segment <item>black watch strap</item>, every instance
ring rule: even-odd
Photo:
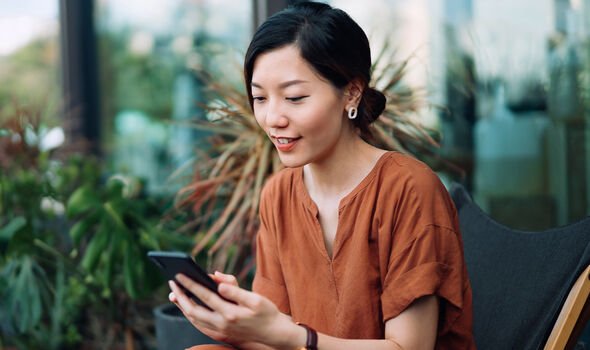
[[[296,323],[300,326],[301,326],[306,329],[307,333],[307,338],[306,342],[305,349],[310,350],[317,350],[318,336],[316,331],[310,327],[302,323],[298,322]]]

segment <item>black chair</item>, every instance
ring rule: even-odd
[[[590,217],[566,226],[539,232],[528,232],[511,229],[493,220],[474,203],[462,185],[454,183],[449,190],[458,212],[463,240],[466,264],[473,291],[474,336],[479,350],[530,349],[573,349],[581,332],[588,320],[590,313],[588,298],[590,290]]]

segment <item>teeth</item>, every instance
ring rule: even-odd
[[[278,138],[277,140],[279,144],[285,144],[289,143],[290,139],[286,138]]]

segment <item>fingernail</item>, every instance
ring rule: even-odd
[[[173,302],[175,300],[175,296],[173,292],[169,293],[169,297],[168,295],[170,301]]]

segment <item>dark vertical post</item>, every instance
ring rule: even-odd
[[[62,82],[64,94],[63,106],[64,110],[64,122],[68,145],[78,147],[85,144],[84,150],[99,155],[101,129],[99,107],[97,53],[93,15],[93,0],[60,0],[61,49],[62,57]]]
[[[268,17],[277,12],[283,9],[293,2],[292,0],[253,0],[254,12],[253,10],[254,18],[254,32],[258,26],[264,22]]]

